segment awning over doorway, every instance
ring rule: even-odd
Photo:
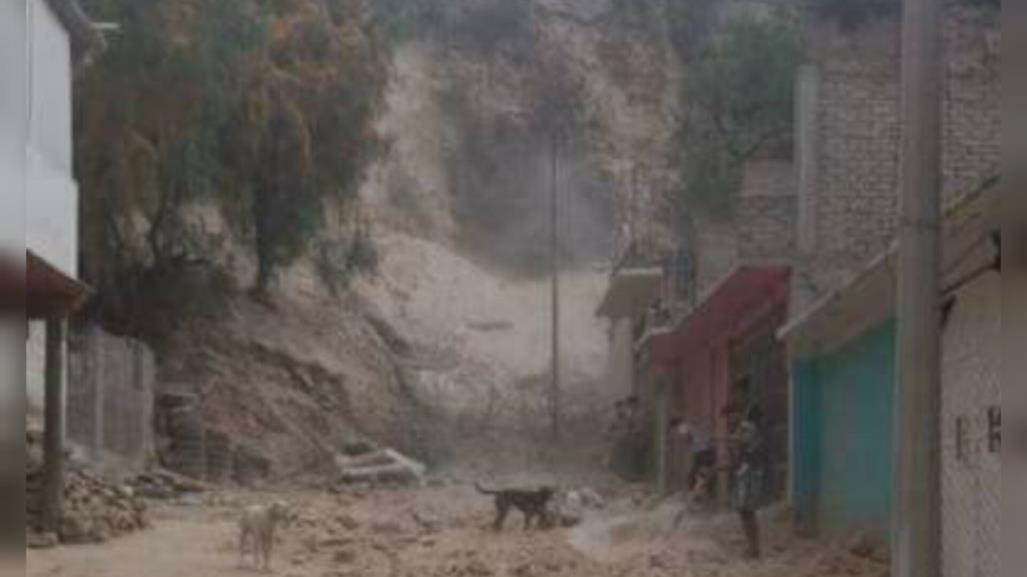
[[[653,358],[660,362],[672,361],[680,352],[701,343],[716,341],[741,329],[748,318],[770,304],[787,299],[791,272],[790,267],[782,265],[752,265],[744,264],[737,267],[713,286],[699,302],[695,309],[670,331],[656,336],[651,341]]]

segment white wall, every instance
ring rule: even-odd
[[[988,408],[1001,405],[1001,328],[1000,275],[990,272],[960,291],[943,336],[942,467],[943,573],[945,577],[998,577],[1001,558],[1001,454],[988,451]],[[961,417],[965,423],[964,458],[957,458],[957,421]]]
[[[29,136],[27,146],[27,172],[25,233],[27,247],[67,274],[77,275],[77,186],[72,177],[72,147],[71,92],[72,70],[69,38],[45,0],[28,0],[29,39]]]
[[[0,83],[0,254],[5,253],[23,254],[24,232],[24,221],[25,145],[28,127],[27,116],[27,26],[26,4],[22,2],[5,2],[0,2],[0,70],[5,78]]]
[[[71,98],[72,66],[69,37],[45,0],[26,0],[27,48],[28,133],[22,147],[21,161],[25,169],[24,234],[26,247],[69,276],[77,276],[78,198],[77,186],[72,175],[72,119]],[[44,323],[32,322],[26,342],[26,384],[29,421],[35,421],[42,412],[45,335]]]

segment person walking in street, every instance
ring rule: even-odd
[[[690,465],[686,480],[689,492],[695,491],[700,474],[704,471],[712,472],[716,466],[716,452],[712,437],[702,430],[687,423],[680,417],[674,417],[670,424],[672,434],[682,440],[690,456]]]

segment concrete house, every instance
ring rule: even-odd
[[[143,466],[152,448],[152,383],[154,371],[153,354],[140,342],[107,334],[97,326],[79,327],[69,335],[66,319],[82,304],[90,290],[77,279],[79,192],[72,173],[72,77],[104,48],[104,41],[75,0],[29,0],[25,3],[27,27],[28,140],[23,144],[26,179],[25,212],[26,274],[28,325],[26,345],[27,426],[35,432],[43,427],[48,373],[61,381],[60,431],[62,444],[97,462],[115,460],[129,466]]]
[[[792,447],[791,498],[802,526],[811,533],[830,535],[863,530],[886,543],[890,535],[894,449],[896,251],[892,249],[878,256],[865,269],[782,329],[780,335],[789,345],[792,375]],[[943,241],[942,379],[942,444],[943,558],[945,575],[998,575],[1001,419],[1000,398],[1000,250],[997,194],[991,186],[960,199],[945,212]]]
[[[604,379],[608,380],[604,390],[617,391],[622,399],[630,397],[641,400],[639,408],[651,414],[652,405],[647,393],[643,360],[639,358],[636,343],[647,322],[652,307],[659,299],[664,283],[663,269],[651,260],[641,256],[629,246],[624,255],[613,268],[607,288],[596,311],[598,317],[607,319],[609,323],[607,364]],[[618,473],[633,478],[646,475],[648,457],[639,440],[623,434],[614,444],[611,464]],[[647,424],[652,422],[651,417],[647,415],[642,418]]]
[[[639,393],[636,381],[636,360],[635,345],[648,310],[659,297],[663,283],[663,269],[658,265],[629,253],[613,268],[607,289],[596,311],[596,316],[609,320],[608,349],[606,376],[611,385],[611,390],[621,390],[625,396]]]
[[[680,441],[668,436],[669,421],[677,416],[709,435],[725,437],[727,424],[720,411],[728,402],[758,403],[766,414],[773,462],[772,493],[783,498],[788,455],[787,430],[788,422],[786,354],[775,333],[788,317],[796,216],[793,172],[790,159],[769,156],[748,161],[732,217],[724,220],[697,219],[692,240],[695,257],[686,288],[676,292],[685,301],[665,304],[671,310],[662,323],[650,323],[635,342],[639,381],[647,384],[645,398],[650,399],[653,446],[659,448],[653,460],[654,477],[660,489],[668,493],[684,489],[692,455]],[[729,475],[723,474],[719,484],[721,497],[728,497]],[[727,462],[729,448],[722,442],[718,448],[721,462]]]
[[[24,142],[17,146],[12,165],[17,165],[25,183],[24,219],[25,250],[24,284],[25,310],[28,321],[26,343],[27,427],[38,430],[45,423],[45,447],[44,486],[42,500],[44,530],[54,531],[57,527],[61,491],[67,364],[66,320],[86,299],[90,290],[77,279],[78,242],[77,235],[78,207],[78,189],[72,174],[72,80],[76,67],[103,47],[103,40],[74,0],[20,0],[25,18],[24,50],[25,60],[21,77],[14,80],[27,94],[27,128]]]
[[[88,291],[77,279],[78,241],[78,189],[72,173],[72,81],[75,68],[103,45],[103,41],[74,0],[26,0],[28,72],[29,121],[28,140],[25,144],[25,172],[26,176],[25,217],[27,309],[29,318],[26,365],[27,390],[30,422],[41,417],[43,404],[45,354],[48,330],[63,332],[59,321],[79,306]],[[64,347],[63,336],[59,335],[60,347]]]

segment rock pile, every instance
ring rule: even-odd
[[[112,484],[86,470],[72,470],[66,472],[63,494],[63,501],[57,538],[61,543],[94,543],[106,541],[110,538],[147,527],[146,505],[129,486]],[[42,476],[39,470],[28,473],[26,479],[27,521],[30,531],[38,531],[41,527],[40,496],[42,492]],[[33,539],[29,542],[38,543],[50,543],[52,539]]]

